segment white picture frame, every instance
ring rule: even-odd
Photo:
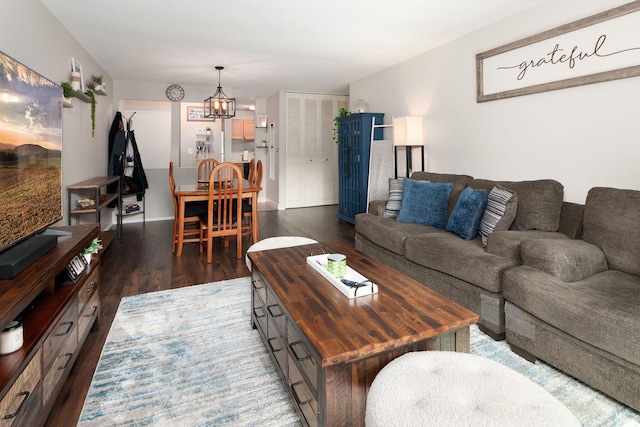
[[[640,0],[636,1],[490,50],[476,55],[477,102],[483,102],[619,79],[640,76],[640,34],[637,30],[640,26]]]
[[[208,118],[204,116],[205,112],[204,107],[194,106],[187,106],[187,118],[186,116],[187,121],[208,121],[215,122],[215,118]]]
[[[82,66],[79,61],[72,57],[72,72],[79,72],[80,74],[80,78],[81,92],[84,93],[86,88],[85,87],[84,75],[83,74]]]

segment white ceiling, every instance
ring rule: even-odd
[[[543,0],[279,0],[272,1],[230,0],[226,2],[210,0],[40,0],[114,80],[190,85],[210,85],[213,93],[219,77],[213,66],[223,65],[222,86],[227,94],[238,98],[239,108],[254,99],[267,97],[281,90],[333,93],[346,93],[350,82],[420,54],[495,21],[533,6]]]

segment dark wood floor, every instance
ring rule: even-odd
[[[237,261],[234,241],[225,250],[218,240],[215,247],[213,264],[206,264],[206,255],[199,255],[197,243],[186,244],[182,257],[178,258],[171,252],[172,221],[161,221],[144,224],[124,224],[121,238],[116,238],[104,253],[102,259],[100,292],[101,306],[98,331],[90,334],[84,345],[47,422],[47,426],[64,427],[75,426],[79,418],[83,403],[105,340],[121,298],[126,296],[235,278],[250,275],[243,259]],[[286,235],[310,237],[319,241],[341,240],[354,244],[354,226],[336,219],[337,205],[318,207],[259,212],[260,238]],[[244,252],[251,242],[246,237],[243,246]]]

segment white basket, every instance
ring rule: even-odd
[[[330,274],[327,269],[327,260],[328,254],[324,254],[320,255],[307,257],[307,263],[324,277],[328,281],[344,295],[351,299],[358,297],[379,293],[377,284],[368,285],[357,288],[350,287],[346,285],[339,279]],[[354,270],[347,265],[344,279],[356,282],[363,282],[368,280],[367,278]]]

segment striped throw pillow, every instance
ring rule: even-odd
[[[488,236],[495,231],[499,231],[508,230],[516,215],[517,205],[517,196],[514,192],[497,185],[489,192],[487,206],[480,223],[479,233],[481,236],[483,246],[486,246],[487,242]]]
[[[404,187],[404,183],[403,178],[395,179],[390,177],[389,182],[389,197],[385,209],[383,213],[383,217],[388,218],[396,218],[400,210],[403,196]]]

